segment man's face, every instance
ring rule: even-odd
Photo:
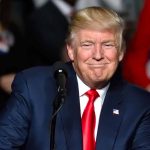
[[[115,37],[115,33],[108,31],[104,31],[102,32],[90,30],[80,30],[82,31],[78,32],[74,47],[67,45],[68,50],[68,54],[70,59],[72,60],[75,71],[84,83],[92,88],[100,88],[104,86],[105,86],[116,70],[119,62],[121,61],[123,57],[123,53],[119,53],[117,49]]]

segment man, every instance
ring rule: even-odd
[[[65,102],[57,114],[55,133],[54,144],[56,150],[86,150],[91,146],[90,150],[127,150],[131,149],[138,150],[150,150],[150,93],[136,87],[122,80],[117,71],[119,64],[123,58],[124,52],[123,32],[124,24],[122,20],[115,12],[99,7],[90,7],[79,11],[74,16],[70,25],[70,32],[67,41],[67,47],[68,55],[71,61],[67,63],[63,66],[67,73],[66,92]],[[38,67],[19,73],[16,77],[13,84],[13,91],[6,109],[2,112],[0,118],[0,149],[5,149],[46,150],[50,149],[50,128],[53,110],[53,101],[57,100],[58,92],[63,85],[57,87],[57,82],[55,78],[56,70],[55,65],[50,67]],[[86,117],[87,107],[89,103],[91,111]],[[89,102],[87,96],[91,93],[96,95],[89,98]],[[93,98],[97,99],[94,101],[90,100]],[[88,132],[88,137],[85,136]],[[85,123],[89,120],[88,124]],[[87,143],[90,138],[91,140]]]

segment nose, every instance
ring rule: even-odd
[[[97,60],[99,60],[103,58],[104,54],[103,50],[100,44],[98,44],[95,48],[93,52],[93,58]]]

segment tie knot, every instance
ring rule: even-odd
[[[94,101],[98,96],[99,98],[99,96],[98,92],[94,89],[92,89],[88,90],[85,94],[89,97],[89,100],[94,102]]]

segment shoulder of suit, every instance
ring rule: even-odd
[[[38,78],[39,77],[40,78],[50,76],[52,73],[52,67],[50,66],[35,66],[37,67],[33,67],[23,70],[17,74],[21,74],[26,78]]]
[[[150,92],[149,92],[142,88],[136,85],[126,82],[124,89],[124,92],[123,92],[125,96],[129,98],[130,99],[134,100],[138,102],[139,101],[148,103],[150,106]]]

